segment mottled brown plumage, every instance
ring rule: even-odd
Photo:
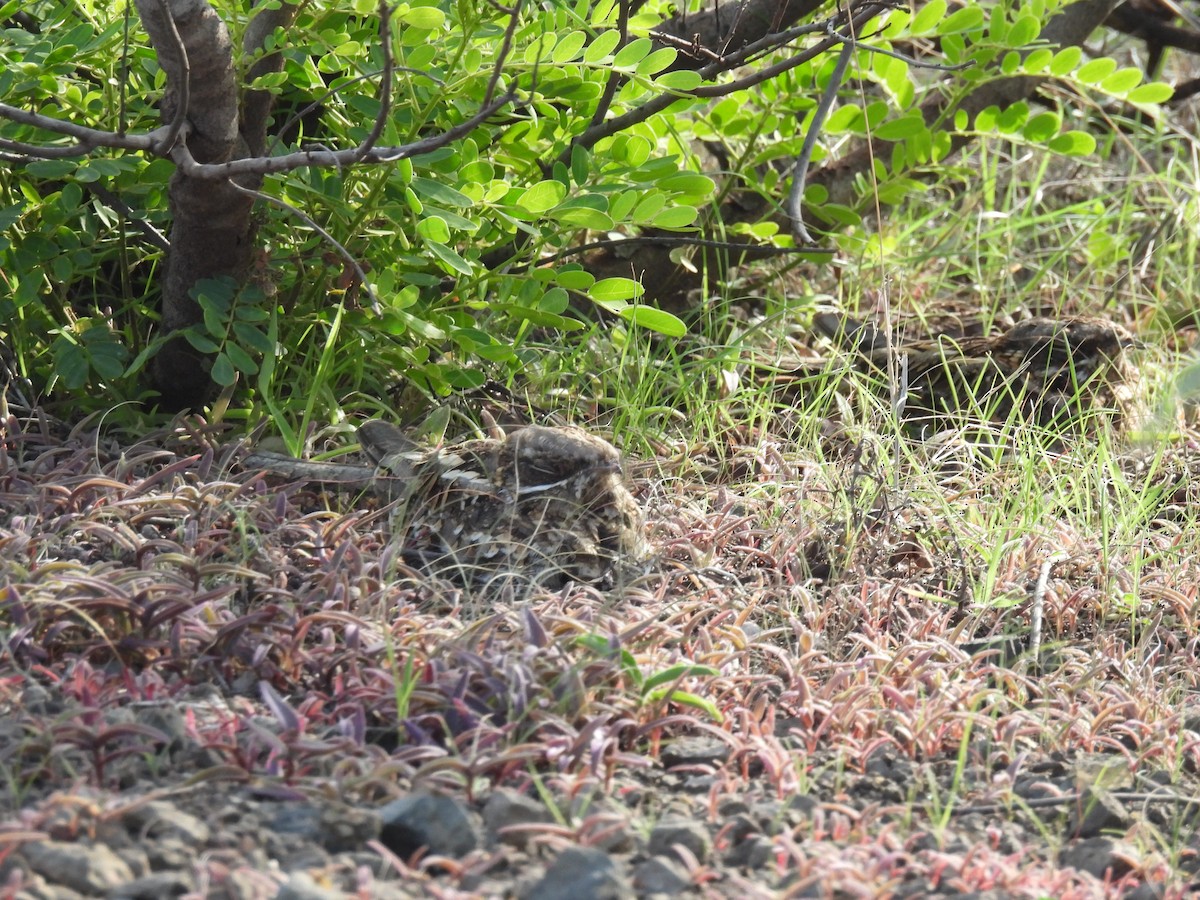
[[[364,423],[357,432],[364,450],[376,464],[375,487],[401,504],[397,520],[403,531],[405,553],[425,568],[478,581],[509,573],[551,587],[572,580],[603,583],[611,581],[619,563],[636,560],[642,552],[641,510],[624,484],[619,453],[611,444],[574,426],[527,426],[502,436],[472,440],[435,449],[419,449],[393,425],[376,420]]]
[[[1136,373],[1126,352],[1138,343],[1124,327],[1096,317],[1030,318],[992,336],[953,338],[943,336],[890,343],[876,328],[832,314],[815,316],[814,327],[856,354],[858,368],[885,378],[897,378],[906,364],[907,390],[903,414],[925,425],[961,415],[1001,422],[1016,416],[1021,420],[1055,428],[1077,427],[1098,414],[1117,422],[1128,409]]]

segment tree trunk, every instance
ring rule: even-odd
[[[224,22],[206,0],[135,0],[136,7],[167,78],[167,90],[162,103],[162,120],[169,123],[176,114],[185,77],[190,94],[186,116],[191,129],[186,143],[198,163],[220,163],[249,155],[249,147],[262,148],[270,109],[270,96],[257,92],[246,97],[254,116],[239,130],[239,86],[236,80],[232,44]],[[168,334],[202,322],[201,308],[189,293],[200,279],[228,276],[241,284],[249,273],[256,232],[251,215],[253,200],[225,181],[198,180],[176,171],[169,184],[169,201],[173,221],[165,274],[162,280],[162,328]],[[153,376],[164,405],[178,410],[199,405],[212,395],[211,361],[179,336],[167,342],[154,361]],[[292,22],[299,7],[287,5],[258,12],[247,33],[247,43],[260,42],[278,26]],[[258,62],[253,75],[259,75],[283,65],[277,54]],[[261,176],[238,179],[240,186],[256,189],[261,185]],[[172,29],[172,22],[186,53],[186,67]]]

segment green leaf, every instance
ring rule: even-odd
[[[1041,22],[1038,17],[1031,15],[1021,15],[1009,30],[1007,37],[1007,45],[1013,47],[1024,47],[1033,41],[1038,35],[1041,29]]]
[[[74,174],[79,164],[70,160],[38,160],[24,166],[24,171],[38,179],[50,181],[63,179]]]
[[[551,62],[557,65],[562,65],[575,60],[584,46],[587,42],[587,34],[582,31],[576,30],[563,35],[554,48],[551,54]]]
[[[947,0],[930,0],[932,1],[921,5],[912,19],[910,28],[912,36],[919,36],[933,33],[946,14],[947,8]]]
[[[450,241],[450,231],[444,219],[438,216],[430,216],[421,220],[417,224],[417,233],[426,240],[437,243],[446,244]]]
[[[455,208],[470,208],[474,206],[473,201],[464,194],[440,182],[431,179],[420,177],[414,177],[411,181],[411,187],[417,194],[436,203]]]
[[[630,190],[622,192],[614,196],[611,201],[609,211],[614,220],[619,222],[627,220],[629,215],[638,201],[640,196],[639,192]]]
[[[86,355],[78,344],[68,339],[63,335],[55,340],[51,350],[54,360],[54,375],[62,380],[68,390],[79,390],[87,381],[89,370]]]
[[[81,204],[83,197],[83,190],[79,185],[72,182],[69,182],[63,186],[60,196],[60,205],[66,210],[76,210]]]
[[[270,90],[281,86],[289,82],[290,74],[286,71],[272,72],[255,78],[247,87],[251,90]]]
[[[630,69],[634,67],[650,54],[653,48],[653,42],[648,38],[638,38],[631,41],[619,50],[613,60],[613,67],[619,69]]]
[[[560,269],[555,273],[554,281],[559,285],[568,290],[584,292],[589,290],[595,283],[595,278],[588,272],[581,269]]]
[[[581,186],[587,182],[590,170],[591,156],[587,149],[580,144],[574,144],[571,151],[571,178],[576,185]]]
[[[497,308],[501,308],[507,313],[543,328],[552,328],[556,330],[568,332],[580,330],[584,325],[579,320],[537,308],[515,305],[498,305]],[[505,356],[511,356],[511,352],[504,348],[507,352]],[[475,351],[481,355],[486,355],[477,350]]]
[[[874,136],[882,140],[897,141],[905,139],[928,130],[922,116],[914,114],[885,122],[876,129]]]
[[[440,29],[445,21],[445,15],[438,7],[428,6],[413,7],[406,11],[397,13],[397,18],[405,24],[417,29],[432,31]]]
[[[426,246],[444,263],[451,269],[463,275],[470,276],[474,274],[474,270],[470,263],[449,247],[444,244],[435,242],[427,242]]]
[[[830,134],[839,134],[847,132],[864,133],[863,123],[865,119],[861,108],[854,105],[845,105],[832,112],[827,120],[823,130]]]
[[[1115,95],[1124,95],[1141,83],[1143,76],[1141,70],[1131,67],[1127,67],[1118,70],[1112,74],[1103,79],[1100,86],[1102,90]]]
[[[690,692],[677,690],[672,692],[669,688],[661,688],[644,696],[644,702],[655,703],[665,699],[680,705],[693,707],[705,712],[717,722],[723,722],[723,717],[716,705],[711,701]]]
[[[1108,57],[1101,57],[1092,60],[1080,67],[1075,73],[1075,77],[1078,81],[1089,84],[1099,82],[1106,78],[1115,70],[1117,65],[1116,61]]]
[[[1058,134],[1061,126],[1061,119],[1058,114],[1051,112],[1044,112],[1029,119],[1023,129],[1024,138],[1033,142],[1043,143]]]
[[[905,8],[894,8],[885,16],[885,23],[880,32],[880,36],[889,40],[894,40],[902,36],[909,27],[913,17],[911,12]]]
[[[234,311],[237,319],[243,322],[259,322],[264,321],[270,317],[269,311],[261,306],[252,304],[251,302],[241,302]],[[262,302],[260,297],[255,302]]]
[[[618,30],[601,31],[585,49],[583,58],[586,63],[594,65],[606,59],[616,47],[621,39]]]
[[[687,69],[666,72],[656,78],[655,83],[658,87],[666,91],[689,92],[697,88],[703,81],[702,76],[694,70]]]
[[[258,369],[258,364],[242,347],[237,344],[231,343],[226,345],[224,354],[235,367],[239,371],[247,375],[252,375],[257,373]]]
[[[556,180],[546,180],[537,183],[528,188],[517,201],[517,205],[530,213],[539,214],[551,209],[558,205],[566,195],[567,189],[562,183]]]
[[[578,206],[572,207],[560,206],[554,210],[550,217],[554,220],[573,227],[583,228],[595,231],[607,231],[612,229],[615,224],[612,218],[607,213],[585,206]]]
[[[1027,104],[1023,102],[1015,102],[1003,109],[998,116],[997,124],[1001,133],[1012,134],[1020,131],[1029,116],[1029,109]]]
[[[210,305],[202,305],[202,311],[205,327],[209,334],[217,338],[223,338],[225,334],[227,320],[219,310]]]
[[[673,684],[683,678],[688,677],[714,677],[719,675],[719,670],[710,666],[681,661],[646,678],[642,687],[644,693],[662,686]]]
[[[676,60],[677,52],[673,47],[663,47],[650,54],[640,61],[636,68],[637,73],[643,75],[654,75],[670,66]]]
[[[1125,97],[1126,101],[1135,104],[1159,104],[1170,100],[1174,93],[1174,89],[1170,85],[1160,82],[1153,82],[1141,85],[1130,91]]]
[[[199,352],[203,354],[209,354],[216,353],[219,349],[219,345],[215,342],[207,335],[197,330],[188,328],[181,333],[190,345]]]
[[[716,188],[714,181],[708,176],[699,173],[687,171],[665,177],[658,180],[657,187],[663,191],[693,196],[699,198],[705,198],[711,196]]]
[[[233,384],[237,379],[236,369],[226,353],[219,353],[215,359],[211,373],[213,380],[219,385],[226,387]]]
[[[666,206],[667,200],[665,195],[657,191],[648,193],[638,205],[631,215],[632,221],[639,224],[646,224]]]
[[[666,208],[651,217],[649,224],[654,227],[670,230],[684,228],[694,223],[698,215],[698,211],[695,207],[684,205],[678,205]]]
[[[962,7],[948,16],[937,26],[936,31],[939,35],[957,34],[973,30],[979,27],[984,22],[984,10],[978,5],[973,4]]]
[[[1049,66],[1050,72],[1053,76],[1061,77],[1073,72],[1079,64],[1082,57],[1082,50],[1077,46],[1071,46],[1062,49],[1055,54]]]
[[[242,346],[248,347],[263,355],[270,355],[274,353],[275,348],[274,344],[260,328],[243,322],[235,322],[233,326],[234,335]]]
[[[1096,141],[1090,134],[1080,131],[1070,131],[1060,134],[1051,140],[1047,146],[1053,151],[1064,155],[1075,156],[1086,156],[1094,152],[1096,147]]]
[[[631,305],[622,307],[619,311],[619,315],[624,319],[632,324],[655,331],[670,337],[683,337],[687,332],[687,326],[682,320],[670,313],[651,306]]]
[[[1045,70],[1050,63],[1053,57],[1053,51],[1047,48],[1038,48],[1031,52],[1025,57],[1022,68],[1027,74],[1038,74]]]
[[[640,283],[632,279],[620,277],[611,277],[596,282],[589,291],[589,297],[601,305],[618,304],[622,309],[627,301],[641,296],[644,290]]]

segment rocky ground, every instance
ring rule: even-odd
[[[657,465],[632,469],[654,553],[611,590],[575,584],[550,593],[509,583],[478,592],[409,568],[388,536],[388,518],[366,501],[242,473],[243,447],[195,421],[137,440],[13,412],[0,447],[0,898],[644,897],[1184,897],[1200,889],[1195,562],[1182,555],[1178,508],[1194,499],[1193,445],[1181,442],[1173,468],[1158,466],[1133,581],[1124,556],[1098,548],[1067,514],[1039,538],[1023,536],[989,559],[969,516],[887,486],[860,453],[820,461],[753,434],[718,458],[695,448],[667,448]],[[937,481],[945,496],[1002,497],[1021,474],[996,468],[966,484],[962,470]],[[1034,607],[1043,618],[1043,652],[1024,655]],[[1068,457],[1055,457],[1043,478],[1079,471]]]

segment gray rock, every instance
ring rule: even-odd
[[[680,859],[675,847],[680,845],[699,862],[705,862],[711,850],[711,841],[707,827],[703,823],[684,819],[665,820],[653,828],[650,834],[647,851],[652,856],[670,855]]]
[[[498,789],[491,794],[481,812],[489,844],[504,843],[523,848],[528,842],[532,830],[519,827],[552,822],[554,817],[543,804],[531,797],[506,789]]]
[[[479,847],[479,838],[465,808],[457,801],[449,797],[426,792],[418,792],[391,802],[379,810],[382,825],[380,837],[385,846],[405,861],[424,847],[432,854],[454,858],[461,857]]]
[[[753,871],[762,869],[771,863],[775,856],[775,848],[774,841],[770,838],[760,834],[753,834],[733,847],[725,856],[725,864]]]
[[[616,865],[606,853],[592,848],[572,847],[562,852],[541,878],[524,895],[523,900],[627,900],[636,896],[618,870]]]
[[[1123,842],[1103,837],[1094,837],[1078,841],[1063,849],[1059,855],[1059,863],[1090,874],[1100,879],[1109,878],[1116,880],[1129,873],[1141,857],[1132,846]]]
[[[722,829],[722,836],[732,844],[736,845],[746,840],[749,836],[760,832],[760,826],[747,814],[741,813],[728,818],[725,825]]]
[[[111,890],[107,895],[110,900],[159,900],[163,898],[179,897],[194,890],[193,883],[185,871],[170,871],[150,874],[133,880]]]
[[[718,767],[728,759],[730,752],[729,743],[715,738],[689,736],[677,739],[663,746],[660,757],[663,767],[667,769],[682,765],[691,766],[707,766]]]
[[[1132,822],[1131,816],[1125,806],[1107,791],[1089,786],[1082,791],[1079,799],[1072,810],[1068,828],[1071,835],[1081,838],[1090,838],[1099,836],[1104,831],[1114,831],[1123,832],[1128,829]]]
[[[352,806],[341,802],[313,803],[282,803],[275,812],[269,827],[278,834],[287,834],[319,843],[326,850],[332,853],[349,852],[361,849],[366,843],[379,837],[382,827],[379,811]]]
[[[48,840],[23,845],[20,854],[33,871],[50,881],[84,894],[98,894],[105,893],[133,880],[134,876],[128,865],[105,845],[90,846],[85,844]]]
[[[682,865],[671,857],[657,856],[638,864],[633,873],[633,886],[640,897],[647,894],[674,895],[681,893],[690,886],[690,880]]]

